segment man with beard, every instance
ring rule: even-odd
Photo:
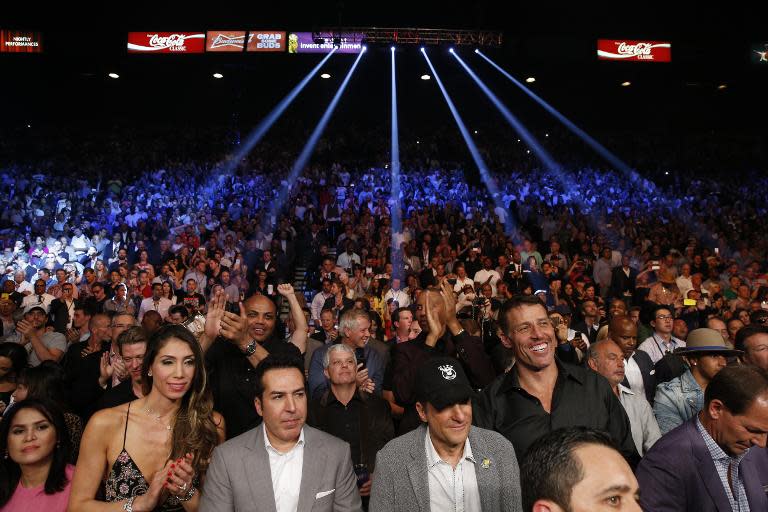
[[[5,341],[13,341],[25,347],[29,355],[29,365],[35,367],[43,361],[51,361],[58,362],[62,358],[67,347],[66,339],[63,334],[51,331],[47,332],[45,327],[48,317],[44,308],[40,306],[34,306],[25,313],[23,318],[16,326],[16,333]]]

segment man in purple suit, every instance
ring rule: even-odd
[[[641,505],[644,510],[657,512],[674,511],[768,511],[768,452],[765,447],[768,434],[768,372],[753,366],[734,366],[723,369],[708,385],[705,392],[705,407],[698,415],[661,438],[646,455],[637,468],[637,477],[641,491]]]

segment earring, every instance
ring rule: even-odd
[[[148,371],[147,375],[150,377],[152,377],[152,372],[150,371],[152,370]]]
[[[4,459],[8,460],[7,459],[9,458],[9,454],[7,449],[4,454]]]

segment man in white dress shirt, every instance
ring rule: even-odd
[[[410,512],[416,510],[436,512],[451,511],[471,512],[492,511],[522,511],[517,459],[512,444],[498,433],[472,426],[472,410],[471,399],[474,394],[462,367],[455,358],[436,357],[430,359],[419,368],[416,381],[417,411],[423,423],[419,428],[391,441],[377,454],[376,475],[373,481],[369,512]]]
[[[647,353],[655,365],[667,353],[674,352],[675,349],[686,346],[685,341],[675,338],[672,334],[674,319],[673,313],[668,306],[659,305],[655,307],[652,316],[651,325],[654,330],[651,336],[645,339],[640,345],[638,349]]]
[[[401,280],[398,278],[393,278],[391,284],[391,288],[385,293],[384,298],[385,302],[391,298],[398,303],[399,307],[408,307],[410,304],[410,300],[406,292],[400,289],[401,285]]]
[[[630,421],[632,435],[637,451],[642,457],[662,435],[650,405],[644,395],[634,393],[628,388],[621,384],[625,376],[624,354],[621,348],[609,338],[595,343],[590,346],[588,364],[591,369],[600,374],[608,380],[614,393],[619,399]]]
[[[169,309],[173,304],[171,300],[162,296],[162,284],[158,283],[154,283],[152,286],[152,296],[142,300],[139,310],[138,319],[140,323],[143,319],[144,315],[147,311],[154,310],[160,314],[163,320],[167,319]]]
[[[355,512],[363,510],[352,465],[349,444],[321,431],[305,425],[307,405],[303,363],[301,359],[287,354],[272,354],[261,361],[254,371],[253,380],[256,389],[255,408],[263,418],[262,424],[216,447],[207,472],[199,510],[203,512],[225,512],[261,510],[271,512]]]

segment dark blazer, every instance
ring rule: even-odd
[[[686,511],[707,512],[728,512],[732,510],[724,488],[717,473],[714,463],[703,439],[696,426],[696,416],[665,435],[648,451],[638,466],[636,474],[641,491],[640,501],[643,510],[658,512]],[[768,482],[768,451],[755,445],[740,463],[739,472],[744,484],[751,511],[768,511],[768,497],[766,493]]]
[[[106,264],[108,264],[108,260],[113,257],[115,245],[118,245],[118,250],[126,247],[125,243],[121,243],[115,244],[112,240],[105,245],[100,257],[104,262]]]
[[[631,359],[635,360],[641,372],[646,397],[649,403],[652,404],[655,396],[656,384],[655,372],[654,365],[649,355],[645,351],[636,350],[632,356]],[[625,387],[630,388],[629,383],[626,377],[622,383]]]
[[[372,474],[375,470],[376,455],[394,436],[394,426],[389,403],[383,399],[359,390],[358,395],[361,405],[366,410],[360,414],[361,431],[359,439],[362,459]],[[326,432],[329,431],[328,406],[331,390],[329,389],[309,403],[307,418],[307,424]],[[367,423],[365,434],[363,434],[363,419],[366,419]],[[361,461],[354,461],[355,465]]]
[[[636,285],[636,279],[639,272],[634,267],[630,267],[629,277],[624,273],[622,265],[612,270],[609,292],[611,297],[625,298],[623,293],[629,291],[634,296]]]
[[[589,340],[590,344],[596,343],[598,330],[600,329],[589,329],[584,321],[582,321],[570,326],[575,331],[580,332],[586,335]]]
[[[53,299],[50,304],[49,313],[53,322],[54,331],[62,334],[66,334],[67,326],[69,319],[69,311],[65,302],[61,299]],[[74,313],[74,309],[80,302],[75,300],[73,304],[72,312]]]

